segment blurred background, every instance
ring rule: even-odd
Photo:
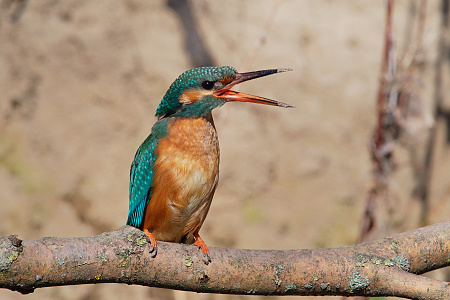
[[[379,191],[380,180],[374,172],[372,137],[377,124],[377,96],[381,75],[386,14],[385,1],[274,0],[270,1],[246,0],[213,1],[209,0],[175,1],[0,0],[0,236],[18,234],[20,239],[38,239],[45,236],[70,237],[95,235],[122,227],[127,220],[129,168],[136,150],[149,133],[155,121],[154,112],[165,92],[176,77],[187,69],[202,65],[230,65],[242,72],[270,68],[291,68],[295,70],[240,85],[240,91],[286,102],[297,108],[287,109],[240,103],[228,104],[214,112],[221,148],[220,180],[210,212],[200,232],[209,246],[260,249],[288,249],[344,246],[446,220],[450,214],[450,164],[447,111],[450,106],[448,56],[443,73],[440,50],[442,3],[449,1],[429,1],[423,15],[423,34],[420,44],[416,38],[420,2],[403,0],[394,3],[393,30],[398,63],[395,84],[399,86],[413,62],[418,114],[400,117],[398,138],[392,144],[392,171],[384,177],[382,190],[369,202],[370,191]],[[25,299],[241,299],[245,296],[210,295],[117,284],[93,285],[39,289]],[[418,190],[417,169],[429,171],[425,206]],[[443,79],[444,100],[436,106],[437,74]],[[21,299],[26,297],[14,292],[0,290],[0,299]],[[445,270],[431,274],[437,278],[449,280]],[[418,43],[420,47],[420,63],[413,59]],[[432,154],[432,161],[423,163],[427,148]]]

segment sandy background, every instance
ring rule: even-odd
[[[202,236],[209,246],[263,249],[281,249],[331,247],[354,244],[358,237],[365,200],[371,184],[369,142],[375,119],[375,101],[379,76],[385,15],[383,1],[283,1],[277,7],[274,1],[226,1],[199,0],[190,2],[198,31],[207,50],[217,65],[231,65],[243,71],[282,67],[293,67],[293,71],[242,84],[239,90],[293,104],[294,110],[246,104],[229,104],[214,112],[221,145],[221,177],[211,210],[201,231]],[[0,7],[0,235],[18,234],[21,239],[36,239],[45,236],[71,237],[95,235],[124,225],[127,217],[129,167],[137,148],[150,132],[156,107],[172,81],[180,74],[194,66],[184,44],[185,32],[178,16],[164,1],[14,1],[2,0]],[[39,289],[25,299],[240,299],[241,296],[206,295],[115,284]],[[412,178],[408,154],[403,147],[395,149],[398,166],[392,185],[392,196],[396,201],[396,232],[418,227],[419,203],[411,200]],[[430,219],[431,223],[447,220],[450,212],[449,148],[444,146],[445,126],[439,121],[431,195],[431,204],[441,203]],[[429,1],[425,31],[426,65],[423,77],[424,99],[431,103],[433,77],[439,24],[438,1]],[[395,10],[395,34],[399,53],[404,54],[410,1],[398,1]],[[272,23],[264,44],[256,53],[252,51],[269,17]],[[0,290],[0,299],[24,299],[20,294]],[[245,66],[248,55],[255,55],[252,64]],[[380,201],[378,209],[382,210],[386,203]]]

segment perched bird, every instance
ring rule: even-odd
[[[129,198],[129,210],[127,224],[143,230],[149,237],[156,256],[157,244],[156,240],[194,244],[200,247],[209,260],[209,249],[200,236],[199,231],[209,210],[219,177],[219,143],[211,112],[214,108],[219,107],[229,101],[239,101],[265,104],[284,107],[293,107],[284,103],[230,90],[234,85],[252,79],[286,71],[290,69],[273,69],[244,73],[238,73],[233,67],[201,67],[184,72],[173,82],[156,110],[157,121],[154,125],[150,134],[137,150],[130,171]]]

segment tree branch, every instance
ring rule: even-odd
[[[450,265],[450,221],[448,221],[383,239],[341,248],[278,251],[272,250],[252,250],[217,248],[210,248],[212,261],[209,265],[205,264],[202,253],[195,246],[158,242],[158,255],[153,258],[146,235],[139,230],[128,226],[98,236],[79,238],[44,238],[36,240],[22,241],[15,236],[0,237],[0,287],[28,294],[37,288],[55,286],[100,283],[123,283],[182,290],[212,293],[276,295],[337,295],[394,296],[415,299],[450,299],[450,284],[418,275]]]

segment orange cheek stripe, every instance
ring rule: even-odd
[[[180,95],[179,100],[179,102],[185,104],[190,104],[196,102],[200,100],[204,97],[208,95],[212,95],[211,91],[192,89],[190,89],[185,91]]]

